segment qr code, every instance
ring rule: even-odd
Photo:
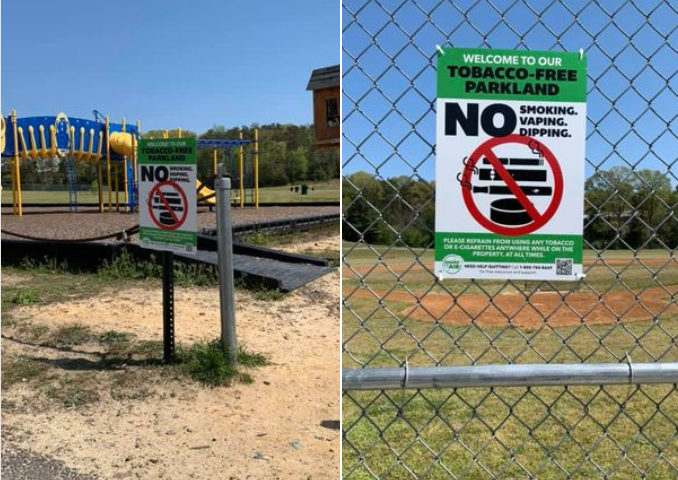
[[[571,276],[573,272],[573,259],[556,259],[556,275],[558,276],[562,275],[563,276],[568,275],[566,276]]]

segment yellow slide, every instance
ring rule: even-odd
[[[203,184],[200,180],[196,180],[196,188],[198,192],[197,195],[197,200],[198,204],[213,206],[217,205],[216,204],[215,192]]]

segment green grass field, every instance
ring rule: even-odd
[[[290,186],[272,187],[262,188],[260,191],[260,202],[264,203],[269,202],[283,203],[290,202],[340,202],[340,184],[338,180],[331,182],[310,182],[307,184],[315,190],[309,191],[307,195],[303,195],[290,191]]]
[[[338,180],[330,182],[312,182],[306,183],[315,190],[303,195],[290,191],[290,186],[268,187],[260,189],[260,202],[264,203],[323,202],[340,202],[340,185]],[[69,202],[69,193],[65,191],[22,191],[23,202],[27,203],[54,204]],[[78,201],[84,203],[98,203],[98,192],[83,191],[78,193]],[[2,204],[12,206],[12,190],[2,189]]]
[[[631,389],[625,387],[512,388],[374,392],[350,392],[344,396],[343,413],[345,436],[343,451],[344,474],[351,479],[385,478],[394,479],[416,478],[437,479],[457,478],[484,479],[493,475],[499,478],[598,478],[607,473],[610,478],[639,479],[639,470],[647,473],[646,479],[676,478],[676,472],[667,462],[678,463],[678,441],[672,419],[678,421],[678,393],[673,386],[646,386]],[[634,362],[678,361],[678,316],[675,307],[633,322],[557,327],[545,323],[537,328],[463,326],[420,320],[407,315],[414,303],[388,299],[392,292],[411,292],[415,295],[448,294],[451,309],[456,295],[501,294],[513,295],[549,289],[541,282],[495,282],[446,281],[438,285],[427,268],[432,270],[432,252],[424,252],[417,267],[411,268],[417,253],[402,249],[369,248],[345,243],[343,334],[345,347],[343,368],[400,367],[406,359],[411,366],[529,363],[621,362],[628,352]],[[624,284],[638,292],[646,288],[665,288],[674,293],[678,284],[678,265],[665,250],[641,251],[635,260],[630,251],[606,251],[599,260],[594,252],[586,252],[587,278],[578,284],[554,284],[559,291],[626,291]],[[364,292],[370,288],[381,298],[353,292]],[[391,268],[374,268],[381,260]],[[562,302],[560,308],[577,308]],[[662,458],[654,445],[663,447]]]

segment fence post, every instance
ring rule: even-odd
[[[217,207],[218,253],[219,285],[220,299],[221,331],[221,341],[224,352],[228,353],[233,364],[237,364],[238,348],[236,333],[235,314],[234,275],[233,270],[233,248],[230,203],[231,179],[225,176],[223,166],[220,166],[220,171],[215,183]]]

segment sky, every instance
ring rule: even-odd
[[[342,156],[345,176],[361,170],[386,178],[403,175],[430,180],[435,178],[435,132],[436,46],[530,50],[585,51],[588,63],[587,175],[593,174],[596,166],[605,169],[621,165],[655,169],[665,172],[675,185],[678,166],[678,6],[670,0],[647,0],[640,2],[573,0],[496,0],[489,2],[470,0],[443,2],[436,0],[383,0],[379,2],[345,0],[342,19],[343,131]]]
[[[161,0],[98,2],[87,0],[4,0],[2,4],[1,103],[3,115],[16,108],[19,117],[53,115],[63,111],[70,117],[91,119],[95,109],[114,119],[141,120],[142,130],[172,128],[202,132],[217,124],[229,127],[271,122],[305,124],[312,123],[312,98],[306,87],[312,69],[338,64],[340,59],[340,7],[337,1],[285,0],[236,1],[208,0],[195,1]]]

